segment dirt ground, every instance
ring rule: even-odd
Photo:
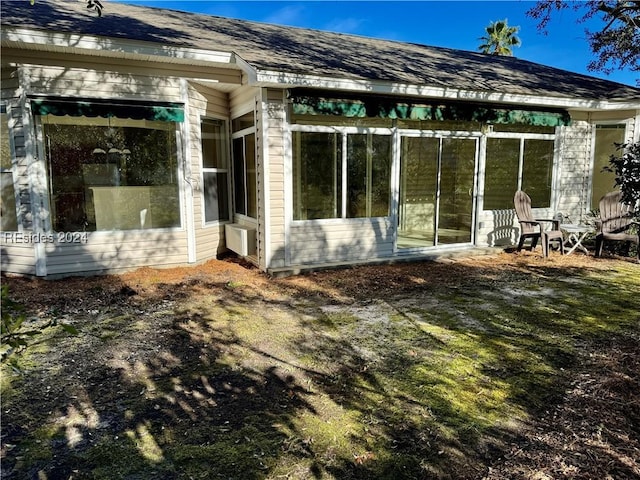
[[[45,318],[54,315],[63,320],[107,310],[123,312],[150,311],[168,308],[185,296],[211,292],[242,291],[245,298],[259,298],[266,301],[301,302],[310,299],[332,305],[347,305],[372,299],[406,295],[429,284],[463,285],[470,280],[464,277],[471,266],[490,282],[492,278],[506,279],[510,276],[553,266],[565,270],[585,268],[607,271],[617,262],[634,263],[631,259],[601,261],[585,255],[553,256],[551,260],[542,258],[539,253],[521,252],[431,262],[426,269],[424,263],[414,263],[346,268],[278,279],[270,278],[253,267],[235,258],[211,261],[199,266],[165,269],[144,268],[124,274],[48,281],[20,278],[3,278],[10,286],[12,298],[26,306],[29,312]],[[563,399],[523,427],[518,438],[487,461],[488,469],[481,475],[488,480],[577,478],[608,479],[640,478],[640,339],[636,336],[623,339],[612,338],[589,348]],[[158,337],[150,334],[147,338],[131,337],[131,355],[152,352]],[[3,421],[3,458],[12,447],[5,441],[17,432]],[[609,474],[612,454],[628,466],[616,476]],[[51,385],[49,391],[64,390],[66,385]],[[46,409],[47,396],[33,401],[41,401]],[[63,353],[51,352],[51,361]]]

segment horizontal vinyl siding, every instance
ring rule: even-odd
[[[269,216],[269,227],[270,256],[268,268],[276,268],[283,267],[286,261],[285,248],[286,237],[285,232],[285,211],[284,198],[285,182],[284,167],[286,149],[284,143],[284,130],[286,122],[286,107],[283,100],[283,91],[269,89],[265,91],[266,100],[263,104],[263,108],[266,108],[266,114],[267,122],[265,126],[268,149],[268,164],[269,211],[265,213]]]
[[[246,113],[255,107],[255,98],[260,92],[259,88],[245,86],[237,89],[230,93],[229,97],[230,107],[230,114],[232,119]]]
[[[387,258],[393,256],[393,235],[391,223],[388,218],[373,218],[371,219],[361,219],[345,220],[327,223],[321,222],[293,222],[290,228],[290,244],[291,265],[296,265],[353,261],[380,258]]]
[[[202,261],[214,258],[226,249],[224,239],[224,224],[203,225],[204,217],[204,208],[202,195],[201,144],[200,118],[208,117],[226,120],[229,116],[229,103],[227,94],[196,83],[190,83],[188,88],[189,106],[189,122],[190,148],[191,183],[194,187],[193,196],[193,203],[196,252],[196,261]]]
[[[14,273],[28,275],[35,275],[35,253],[33,244],[26,244],[22,245],[2,242],[0,245],[0,261],[2,273]]]
[[[574,122],[571,126],[561,128],[562,133],[557,197],[554,213],[557,211],[570,216],[574,222],[582,221],[584,216],[588,213],[588,201],[589,185],[591,181],[590,171],[591,167],[591,148],[593,127],[585,122]]]
[[[481,212],[478,221],[478,232],[476,242],[477,246],[506,246],[513,245],[517,241],[519,233],[519,228],[514,208],[504,210],[493,210]]]
[[[88,232],[87,243],[46,244],[45,249],[47,257],[47,275],[55,275],[73,273],[124,270],[144,266],[167,266],[184,264],[188,262],[186,233],[182,231],[154,232],[123,231],[110,233],[104,232]]]
[[[1,88],[0,99],[4,100],[15,97],[18,95],[19,82],[17,69],[13,67],[2,65],[0,72],[0,80]]]
[[[104,72],[90,69],[32,66],[24,66],[25,74],[29,84],[27,93],[52,95],[85,97],[143,99],[153,101],[163,101],[180,102],[182,99],[180,94],[179,81],[175,78],[145,76],[141,75],[125,75],[112,72]]]
[[[242,71],[232,68],[218,68],[207,65],[193,65],[168,63],[150,60],[111,58],[90,55],[47,52],[6,48],[3,52],[3,59],[9,62],[36,65],[45,65],[70,69],[93,69],[108,72],[119,72],[127,76],[148,75],[151,71],[155,77],[175,77],[211,80],[217,82],[240,85],[242,84]]]

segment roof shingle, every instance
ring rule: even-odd
[[[384,81],[417,86],[429,86],[482,92],[575,98],[591,100],[640,100],[640,89],[511,57],[501,57],[473,52],[306,29],[280,26],[170,10],[113,3],[107,4],[102,17],[86,10],[84,2],[56,0],[37,1],[33,7],[25,0],[2,1],[1,24],[13,26],[153,42],[162,44],[220,51],[234,52],[259,71],[298,73],[357,80]]]

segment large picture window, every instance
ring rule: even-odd
[[[41,117],[43,140],[49,178],[52,226],[55,231],[91,231],[163,228],[180,226],[176,124],[170,121],[136,120],[113,117],[77,117],[46,115]]]
[[[5,104],[0,105],[0,186],[1,190],[0,207],[1,231],[13,231],[17,230],[17,222],[14,181],[12,170],[12,164],[9,133],[8,117]]]
[[[368,133],[361,134],[295,131],[293,135],[293,186],[294,220],[341,218],[376,217],[389,215],[391,159],[391,136]]]
[[[227,137],[225,133],[225,125],[224,121],[204,119],[201,124],[202,161],[203,177],[204,208],[205,222],[229,221],[229,196],[228,192],[229,176],[227,149]]]
[[[533,208],[545,208],[550,206],[551,202],[552,180],[554,152],[554,140],[550,139],[522,138],[487,138],[484,192],[484,210],[512,209],[514,193],[520,189],[525,191],[531,198]]]

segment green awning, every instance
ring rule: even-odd
[[[386,97],[360,99],[344,98],[340,99],[320,97],[307,95],[293,95],[292,99],[293,113],[300,115],[332,115],[356,118],[383,118],[434,121],[468,121],[492,124],[520,124],[552,127],[569,125],[570,117],[566,110],[554,109],[539,109],[534,110],[515,108],[507,108],[503,106],[456,102],[412,102],[391,99]]]
[[[140,120],[175,122],[184,122],[184,110],[182,104],[172,103],[148,102],[117,102],[92,99],[67,99],[31,98],[31,104],[32,110],[35,115],[77,116],[115,118],[126,118]]]

